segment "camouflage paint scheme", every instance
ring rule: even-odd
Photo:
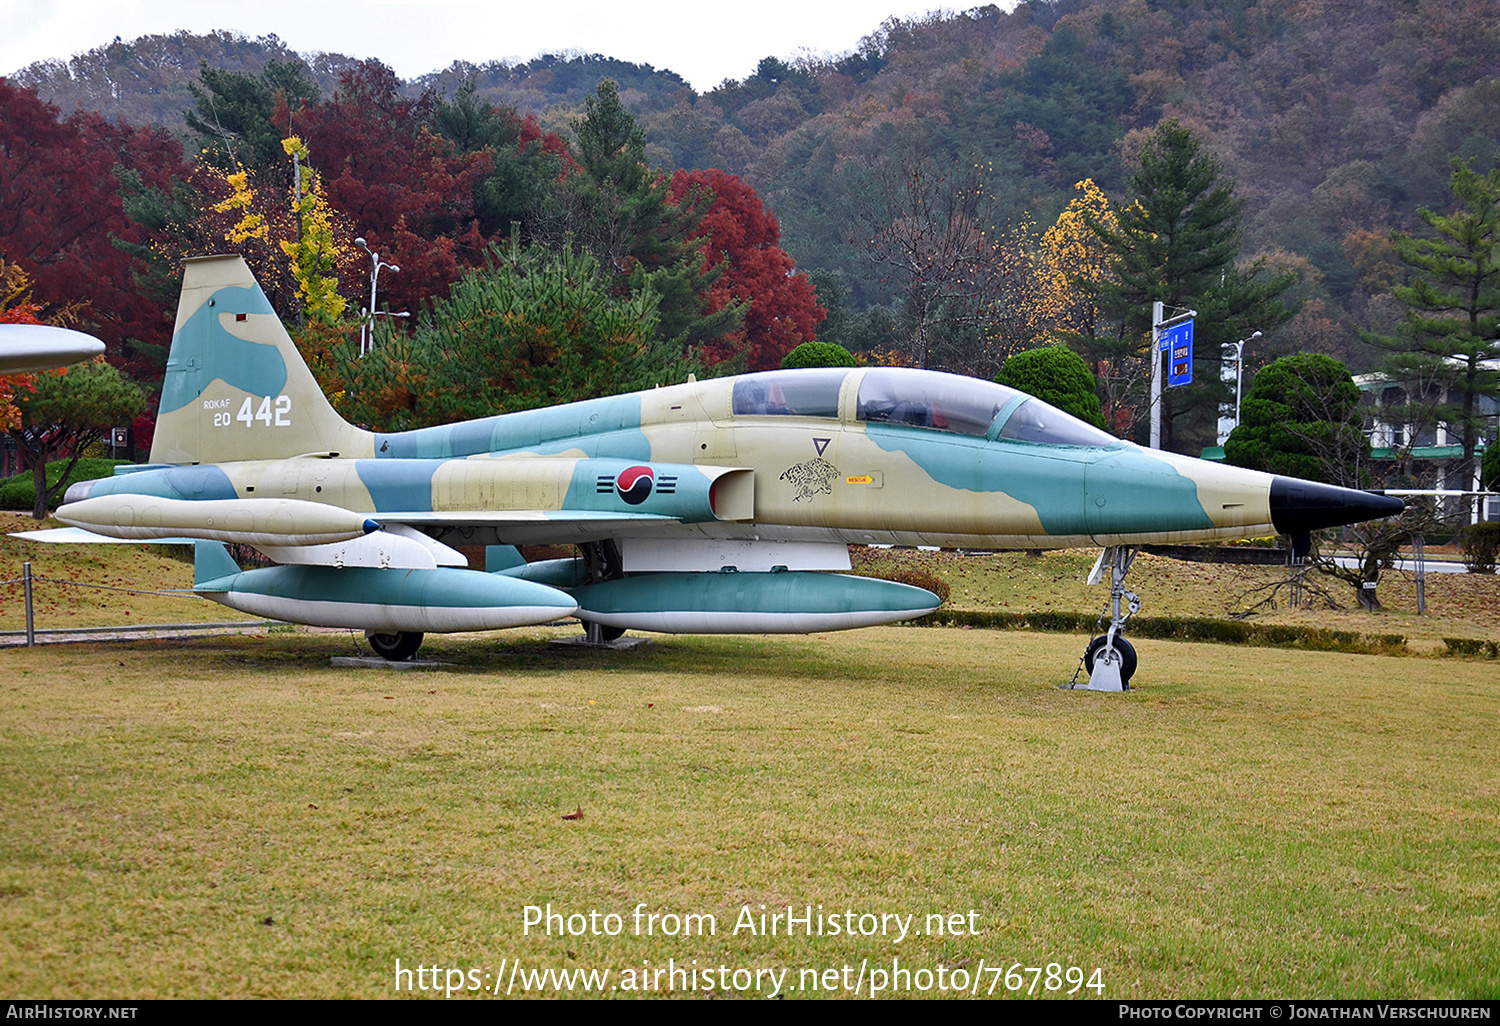
[[[890,368],[784,371],[697,382],[401,433],[373,433],[345,423],[329,404],[240,257],[188,260],[150,464],[71,488],[57,518],[102,539],[200,538],[198,592],[232,606],[300,621],[411,633],[409,655],[424,632],[539,622],[572,612],[610,627],[692,631],[810,631],[888,622],[935,609],[936,596],[901,584],[802,572],[847,569],[850,542],[1035,549],[1192,542],[1272,534],[1274,514],[1323,505],[1295,530],[1383,515],[1400,502],[1147,450],[1101,433],[1021,392],[964,377]],[[453,545],[487,546],[519,590],[443,568],[467,564]],[[584,560],[523,566],[509,545],[579,544]],[[282,566],[243,572],[208,546],[233,540],[252,544]],[[78,529],[42,540],[78,540]]]
[[[857,421],[853,405],[865,370],[850,371],[842,384],[839,418],[732,415],[732,377],[395,434],[364,432],[334,414],[241,259],[204,258],[188,264],[151,464],[193,464],[190,468],[143,471],[104,483],[109,492],[141,491],[184,498],[300,498],[370,514],[447,514],[413,522],[423,528],[494,536],[491,542],[572,542],[630,535],[1034,548],[1182,542],[1255,536],[1272,532],[1269,476],[1119,443],[1111,448],[1036,444]],[[600,482],[640,462],[677,477],[675,494],[658,487],[632,504],[615,488],[601,493]],[[726,467],[753,471],[753,501],[715,515],[705,500]],[[552,522],[496,530],[482,513],[533,510]],[[616,513],[637,522],[594,527],[573,513]]]

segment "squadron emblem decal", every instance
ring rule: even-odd
[[[821,458],[815,459],[792,466],[782,473],[780,479],[789,482],[797,493],[794,497],[794,501],[810,500],[818,494],[832,494],[832,481],[839,475],[838,469],[830,462]]]

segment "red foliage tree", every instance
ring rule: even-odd
[[[351,218],[354,228],[384,260],[400,265],[401,273],[381,275],[382,295],[392,308],[415,309],[431,296],[446,296],[450,284],[458,279],[460,266],[477,260],[488,242],[475,227],[472,200],[475,182],[489,171],[491,158],[486,152],[459,155],[451,144],[425,128],[433,101],[429,95],[413,101],[401,95],[395,72],[376,61],[365,61],[344,73],[334,98],[302,111],[296,122],[310,150],[312,163],[322,171],[329,200]]]
[[[739,177],[717,169],[675,172],[671,185],[671,202],[693,204],[703,212],[694,238],[699,239],[706,267],[728,264],[710,291],[710,312],[720,310],[736,301],[747,306],[744,326],[727,342],[706,347],[704,361],[713,364],[745,350],[749,370],[777,368],[786,354],[801,343],[815,339],[816,328],[828,314],[817,302],[814,288],[806,277],[796,274],[794,260],[779,246],[780,224],[753,189]]]
[[[128,337],[163,345],[169,338],[171,314],[136,287],[135,275],[141,265],[116,245],[116,240],[139,242],[141,230],[125,216],[114,172],[118,165],[136,171],[151,185],[165,187],[173,176],[187,175],[180,144],[160,129],[111,124],[96,114],[80,111],[61,121],[58,108],[0,78],[0,257],[14,262],[28,274],[42,319],[73,306],[84,326],[105,341],[112,361],[121,362],[120,342]]]

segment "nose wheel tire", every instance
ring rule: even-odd
[[[1121,656],[1120,677],[1122,683],[1128,683],[1136,670],[1138,661],[1135,649],[1124,637],[1116,636],[1113,649]],[[1083,658],[1086,673],[1092,674],[1096,655],[1107,643],[1107,635],[1101,635],[1093,639],[1086,648]]]
[[[399,632],[395,633],[374,633],[367,635],[367,640],[376,654],[390,661],[404,661],[410,659],[417,651],[422,643],[424,636],[421,632]]]

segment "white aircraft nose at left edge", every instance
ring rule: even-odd
[[[82,332],[48,325],[18,324],[0,325],[0,374],[28,373],[53,369],[86,360],[103,354],[105,350],[104,342]]]

